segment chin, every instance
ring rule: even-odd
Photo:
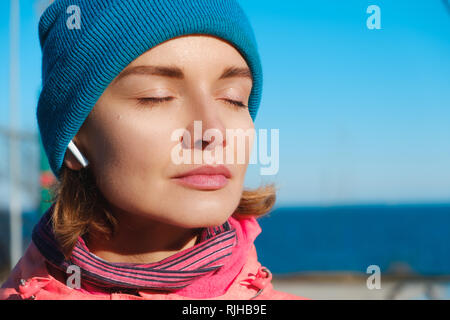
[[[231,201],[227,203],[223,202],[213,202],[204,200],[196,203],[191,203],[183,205],[181,202],[182,208],[174,209],[179,212],[183,212],[180,215],[180,221],[176,222],[184,227],[191,228],[207,227],[214,226],[218,226],[222,224],[232,215],[235,210],[237,206],[230,206]],[[181,209],[183,211],[178,211]]]

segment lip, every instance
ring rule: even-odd
[[[223,165],[215,166],[205,165],[207,166],[202,166],[175,176],[172,179],[181,184],[185,186],[197,189],[204,190],[215,190],[220,189],[226,186],[229,180],[232,176],[230,171]]]

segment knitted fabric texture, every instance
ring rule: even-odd
[[[254,121],[260,103],[262,87],[262,68],[254,33],[248,19],[237,0],[56,0],[46,10],[39,20],[39,38],[43,55],[42,64],[42,87],[37,108],[37,117],[40,134],[52,171],[58,178],[68,144],[76,134],[101,95],[114,78],[130,63],[146,51],[163,42],[182,35],[195,34],[213,35],[226,41],[235,47],[246,61],[252,73],[253,85],[249,100],[249,112]],[[77,24],[70,20],[78,17]]]

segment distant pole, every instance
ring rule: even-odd
[[[10,0],[10,92],[10,155],[9,159],[10,165],[10,197],[9,201],[10,219],[10,259],[11,269],[18,262],[22,254],[22,214],[20,189],[19,185],[20,165],[20,157],[18,136],[19,122],[19,100],[20,90],[19,86],[20,82],[19,77],[19,55],[20,17],[19,0]]]

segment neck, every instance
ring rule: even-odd
[[[128,213],[117,213],[115,216],[118,222],[116,232],[111,238],[107,239],[100,234],[90,233],[86,240],[90,252],[107,261],[114,263],[152,263],[160,261],[187,248],[194,246],[199,236],[200,229],[190,229],[172,225]]]

